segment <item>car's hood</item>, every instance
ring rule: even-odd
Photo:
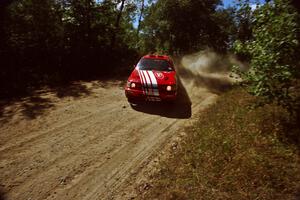
[[[147,82],[151,82],[152,84],[163,85],[172,85],[176,84],[176,72],[174,71],[167,72],[167,71],[146,70],[144,70],[134,69],[129,78],[128,81],[135,82],[142,82],[140,83]]]

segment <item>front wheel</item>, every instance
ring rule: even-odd
[[[132,108],[136,108],[138,105],[139,104],[135,103],[129,102],[129,103]]]
[[[138,104],[138,102],[134,100],[130,99],[128,99],[128,103],[129,103],[131,107],[136,107]]]

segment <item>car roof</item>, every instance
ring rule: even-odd
[[[159,59],[166,60],[170,61],[171,59],[169,56],[165,55],[159,55],[153,54],[149,54],[144,56],[141,58],[152,59]]]

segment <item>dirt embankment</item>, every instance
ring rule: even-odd
[[[0,190],[4,199],[113,199],[119,188],[135,176],[140,169],[158,151],[192,119],[194,115],[215,101],[219,94],[228,89],[229,83],[225,74],[196,73],[182,66],[178,71],[180,75],[180,87],[179,100],[173,105],[150,105],[140,106],[134,109],[129,106],[124,95],[123,86],[125,80],[81,82],[55,91],[38,91],[31,97],[10,103],[2,102],[0,110]]]

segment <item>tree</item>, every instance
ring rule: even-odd
[[[190,52],[199,50],[208,47],[218,50],[223,50],[227,48],[226,41],[228,38],[226,32],[222,31],[222,22],[229,19],[227,16],[222,20],[217,13],[222,10],[217,9],[220,4],[221,6],[221,1],[217,0],[206,0],[202,1],[192,0],[158,0],[156,3],[152,4],[150,8],[146,10],[146,16],[143,25],[143,35],[145,48],[154,50],[153,48],[171,53],[176,52]]]
[[[116,5],[120,4],[120,8],[117,14],[114,28],[115,29],[112,35],[111,43],[111,47],[113,48],[115,44],[116,37],[116,33],[117,35],[119,30],[120,24],[120,22],[124,7],[125,3],[125,0],[122,0]]]
[[[251,68],[244,76],[245,80],[249,82],[249,91],[253,94],[263,98],[264,102],[275,102],[291,110],[294,103],[290,94],[290,89],[292,85],[292,82],[296,76],[297,70],[295,63],[297,56],[296,52],[298,45],[297,34],[299,30],[299,26],[297,23],[297,13],[288,0],[275,0],[260,6],[254,13],[253,36],[251,40],[245,42],[237,41],[235,45],[236,52],[243,52],[249,55],[251,59]]]
[[[61,36],[60,19],[59,19],[55,0],[51,0],[44,2],[37,0],[26,0],[21,1],[13,1],[7,9],[5,19],[3,23],[3,29],[6,40],[5,51],[7,55],[2,61],[6,64],[1,64],[5,73],[6,82],[10,82],[13,83],[12,88],[17,88],[17,85],[24,85],[23,82],[25,81],[30,84],[37,80],[41,80],[45,78],[44,73],[50,73],[55,67],[51,65],[56,58],[54,54],[58,48]],[[21,76],[21,74],[26,75],[27,76]]]
[[[237,27],[237,40],[239,40],[243,42],[250,40],[252,37],[252,31],[253,17],[253,13],[252,9],[250,5],[250,0],[239,0],[236,6],[237,7],[236,10],[237,10],[235,18],[236,19]]]

